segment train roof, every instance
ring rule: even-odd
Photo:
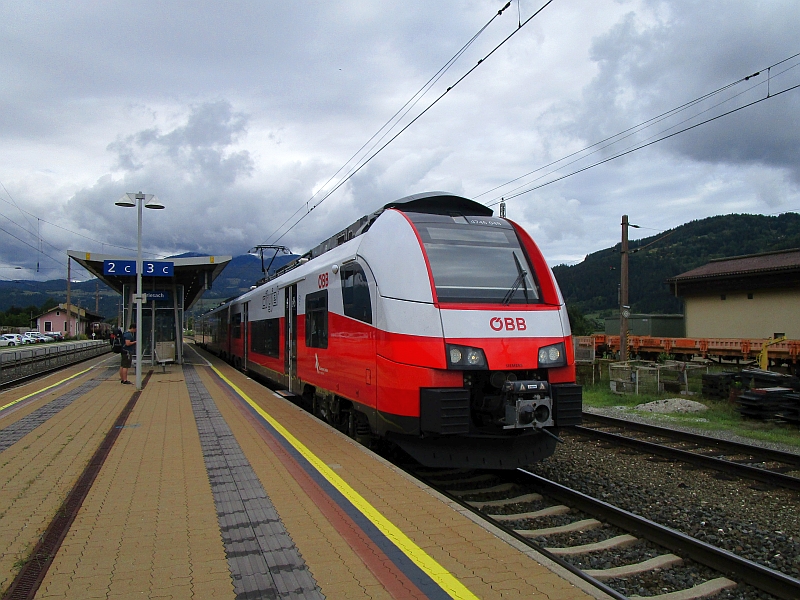
[[[270,277],[264,281],[269,281],[276,278],[306,262],[323,254],[366,232],[375,220],[387,209],[393,209],[405,212],[432,214],[451,216],[492,216],[493,212],[490,208],[472,200],[445,191],[431,191],[407,196],[387,204],[380,209],[359,219],[344,229],[278,270]]]

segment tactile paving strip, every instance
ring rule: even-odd
[[[261,598],[291,598],[320,599],[324,597],[280,519],[264,489],[209,393],[192,365],[184,365],[184,375],[199,433],[201,445],[218,516],[222,536],[238,600]]]
[[[80,397],[94,389],[105,380],[109,372],[115,369],[107,369],[95,377],[48,403],[0,431],[0,452],[4,451],[28,434],[47,421]]]

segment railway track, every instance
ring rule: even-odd
[[[723,440],[706,436],[589,413],[583,413],[583,425],[572,429],[580,435],[603,439],[613,444],[625,446],[667,458],[687,462],[702,468],[710,469],[761,482],[773,486],[800,491],[800,455]]]
[[[30,347],[21,347],[0,353],[0,389],[4,389],[30,380],[65,367],[103,354],[110,353],[111,349],[107,342],[103,340],[86,340],[88,341],[48,344],[37,344]]]
[[[763,592],[779,598],[792,599],[800,598],[800,580],[754,562],[524,470],[513,473],[421,470],[409,469],[415,476],[589,582],[611,596],[619,599],[638,596],[691,599],[706,597],[721,593],[727,598],[764,598]]]

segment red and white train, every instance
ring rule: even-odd
[[[574,355],[566,307],[552,273],[536,244],[520,226],[505,218],[492,217],[492,210],[471,200],[438,191],[405,197],[362,219],[277,272],[268,282],[206,314],[200,322],[198,342],[239,368],[277,382],[320,417],[359,440],[380,437],[395,443],[424,465],[503,469],[511,469],[549,457],[555,451],[557,427],[580,424],[582,390],[575,382]]]

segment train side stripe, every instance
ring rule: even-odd
[[[213,371],[298,452],[311,465],[389,540],[453,599],[462,600],[478,600],[476,596],[454,576],[408,537],[320,459],[277,421],[257,404],[243,391],[212,365]]]
[[[34,392],[8,403],[0,407],[0,412],[13,406],[25,400],[61,385],[66,382],[86,373],[95,367],[91,367],[59,381],[51,385]]]

